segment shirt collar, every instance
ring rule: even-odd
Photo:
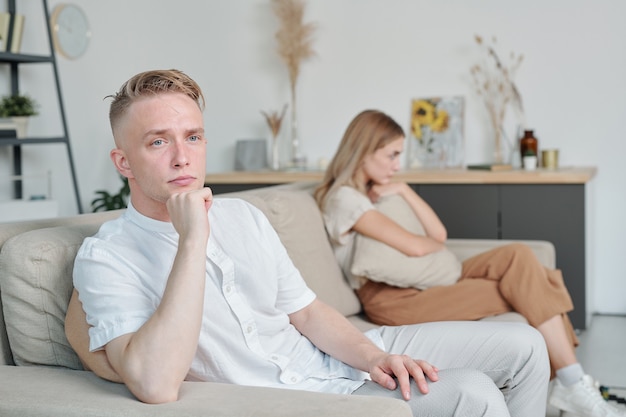
[[[166,222],[153,219],[142,214],[135,209],[131,201],[129,201],[127,207],[125,214],[126,218],[133,223],[137,224],[141,228],[152,231],[162,233],[177,233],[172,223],[170,222]]]

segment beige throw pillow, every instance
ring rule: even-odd
[[[83,369],[78,357],[67,341],[64,330],[65,315],[73,287],[72,276],[73,265],[76,254],[85,237],[95,234],[100,224],[84,224],[40,229],[29,231],[7,240],[0,255],[0,286],[7,333],[14,361],[18,366],[33,365],[61,366],[72,369]]]
[[[453,285],[460,277],[462,269],[461,263],[451,251],[446,248],[438,252],[418,257],[408,256],[386,244],[357,233],[355,242],[354,257],[351,269],[352,275],[365,277],[373,281],[382,282],[398,287],[424,289],[435,286]],[[425,236],[425,231],[419,220],[404,198],[398,195],[393,195],[381,199],[376,205],[378,210],[412,233]]]

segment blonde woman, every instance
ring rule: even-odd
[[[353,260],[355,237],[360,234],[384,243],[410,257],[420,257],[444,250],[447,237],[446,229],[432,208],[407,184],[393,181],[394,174],[400,169],[400,156],[403,150],[405,136],[402,128],[390,117],[380,111],[366,110],[357,115],[350,123],[320,185],[314,195],[323,215],[336,257],[345,275],[361,301],[365,312],[373,322],[384,325],[401,325],[436,321],[473,320],[510,311],[521,313],[544,337],[556,380],[550,403],[560,409],[581,416],[626,416],[603,400],[591,376],[586,375],[574,352],[578,341],[566,313],[574,308],[560,271],[547,269],[541,265],[530,248],[522,244],[505,245],[464,261],[460,278],[453,285],[435,286],[425,289],[403,288],[353,275],[351,269]],[[396,194],[405,199],[423,227],[424,235],[411,233],[376,208],[375,203],[382,197]]]

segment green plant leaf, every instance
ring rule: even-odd
[[[11,96],[4,96],[0,101],[0,117],[27,116],[33,116],[38,114],[37,109],[38,105],[35,100],[26,95],[13,95]]]

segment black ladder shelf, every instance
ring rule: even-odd
[[[19,93],[19,66],[28,64],[45,63],[52,65],[63,133],[61,136],[47,137],[7,138],[0,139],[0,146],[12,145],[13,149],[13,175],[18,178],[14,180],[13,198],[18,199],[23,198],[22,187],[22,182],[19,178],[22,174],[22,167],[21,146],[43,144],[58,143],[65,144],[67,152],[77,207],[79,213],[83,213],[69,138],[65,112],[62,98],[58,71],[50,24],[50,17],[47,0],[42,0],[46,25],[50,55],[34,55],[6,52],[0,52],[0,64],[10,64],[11,84],[11,94],[15,95]],[[14,19],[11,19],[8,38],[5,44],[9,50],[12,40]],[[8,0],[8,12],[13,16],[16,12],[16,0]]]

